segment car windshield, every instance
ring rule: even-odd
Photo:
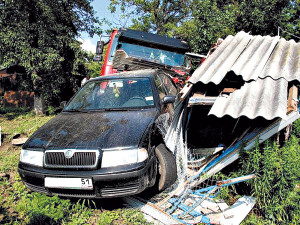
[[[117,46],[117,50],[123,50],[130,56],[143,59],[148,60],[159,63],[166,64],[173,67],[180,66],[185,66],[185,59],[184,54],[176,52],[164,50],[156,48],[153,48],[135,44],[128,43],[120,41]]]
[[[87,111],[91,110],[112,109],[116,109],[154,107],[154,100],[149,78],[122,78],[120,79],[108,79],[88,82],[74,97],[70,102],[65,109],[65,111]]]

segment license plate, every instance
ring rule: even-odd
[[[71,189],[75,189],[92,190],[93,188],[92,178],[62,178],[46,177],[45,180],[45,187],[52,188]]]

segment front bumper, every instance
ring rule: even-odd
[[[103,198],[120,197],[138,194],[149,187],[155,177],[154,175],[155,171],[155,159],[154,157],[146,163],[141,163],[129,166],[116,168],[114,171],[108,169],[90,170],[53,170],[34,167],[21,163],[19,163],[18,171],[22,180],[28,188],[34,191],[46,194],[51,196],[56,195],[68,197],[83,198]],[[51,177],[70,178],[74,177],[81,178],[91,178],[93,182],[93,190],[68,189],[54,188],[49,188],[45,187],[45,177]]]

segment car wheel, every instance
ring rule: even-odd
[[[159,192],[163,191],[164,190],[175,182],[177,178],[177,172],[176,161],[173,154],[162,144],[161,144],[157,146],[155,150],[156,156],[158,160],[158,168],[157,173],[158,171],[157,182],[157,188]]]

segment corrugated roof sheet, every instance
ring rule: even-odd
[[[274,118],[279,117],[284,119],[286,118],[287,104],[287,96],[288,82],[283,78],[276,80],[269,77],[264,79],[260,79],[245,84],[242,88],[234,92],[230,95],[226,97],[224,96],[219,96],[210,110],[209,115],[212,114],[218,117],[222,117],[226,115],[229,115],[234,118],[237,118],[241,116],[245,116],[251,119],[253,119],[259,116],[262,116],[266,119],[270,120]]]
[[[287,41],[283,38],[266,36],[253,36],[242,31],[235,36],[228,36],[212,55],[198,68],[195,71],[189,81],[189,82],[194,83],[201,82],[206,84],[211,82],[217,84],[221,82],[228,72],[232,71],[237,75],[242,76],[244,81],[255,80],[259,77],[263,78],[267,76],[273,77],[275,79],[284,78],[289,81],[294,80],[300,80],[300,61],[299,57],[300,51],[300,43],[296,43],[295,41]]]
[[[250,35],[244,32],[239,32],[235,37],[231,36],[232,35],[228,36],[209,58],[205,60],[201,66],[196,69],[189,80],[189,82],[194,83],[201,82],[205,84],[212,82],[218,85],[223,79],[229,70],[230,71],[235,62],[244,50],[248,44],[251,39]]]
[[[242,116],[246,116],[251,119],[261,116],[269,120],[279,117],[285,119],[287,111],[287,92],[288,82],[296,80],[300,81],[300,44],[292,40],[287,42],[284,38],[265,36],[253,36],[243,31],[234,36],[228,36],[210,57],[198,68],[195,71],[189,80],[189,82],[194,84],[198,82],[220,84],[228,72],[233,71],[236,76],[242,76],[245,83],[241,88],[230,95],[226,98],[221,96],[217,98],[209,113],[221,117],[225,115],[229,115],[235,118]]]
[[[289,81],[296,80],[300,81],[300,43],[296,43],[294,40],[288,41],[284,39],[280,39],[279,43],[274,50],[264,69],[261,73],[259,77],[263,78],[267,76],[270,76],[275,79],[280,79],[278,78],[283,77]]]

